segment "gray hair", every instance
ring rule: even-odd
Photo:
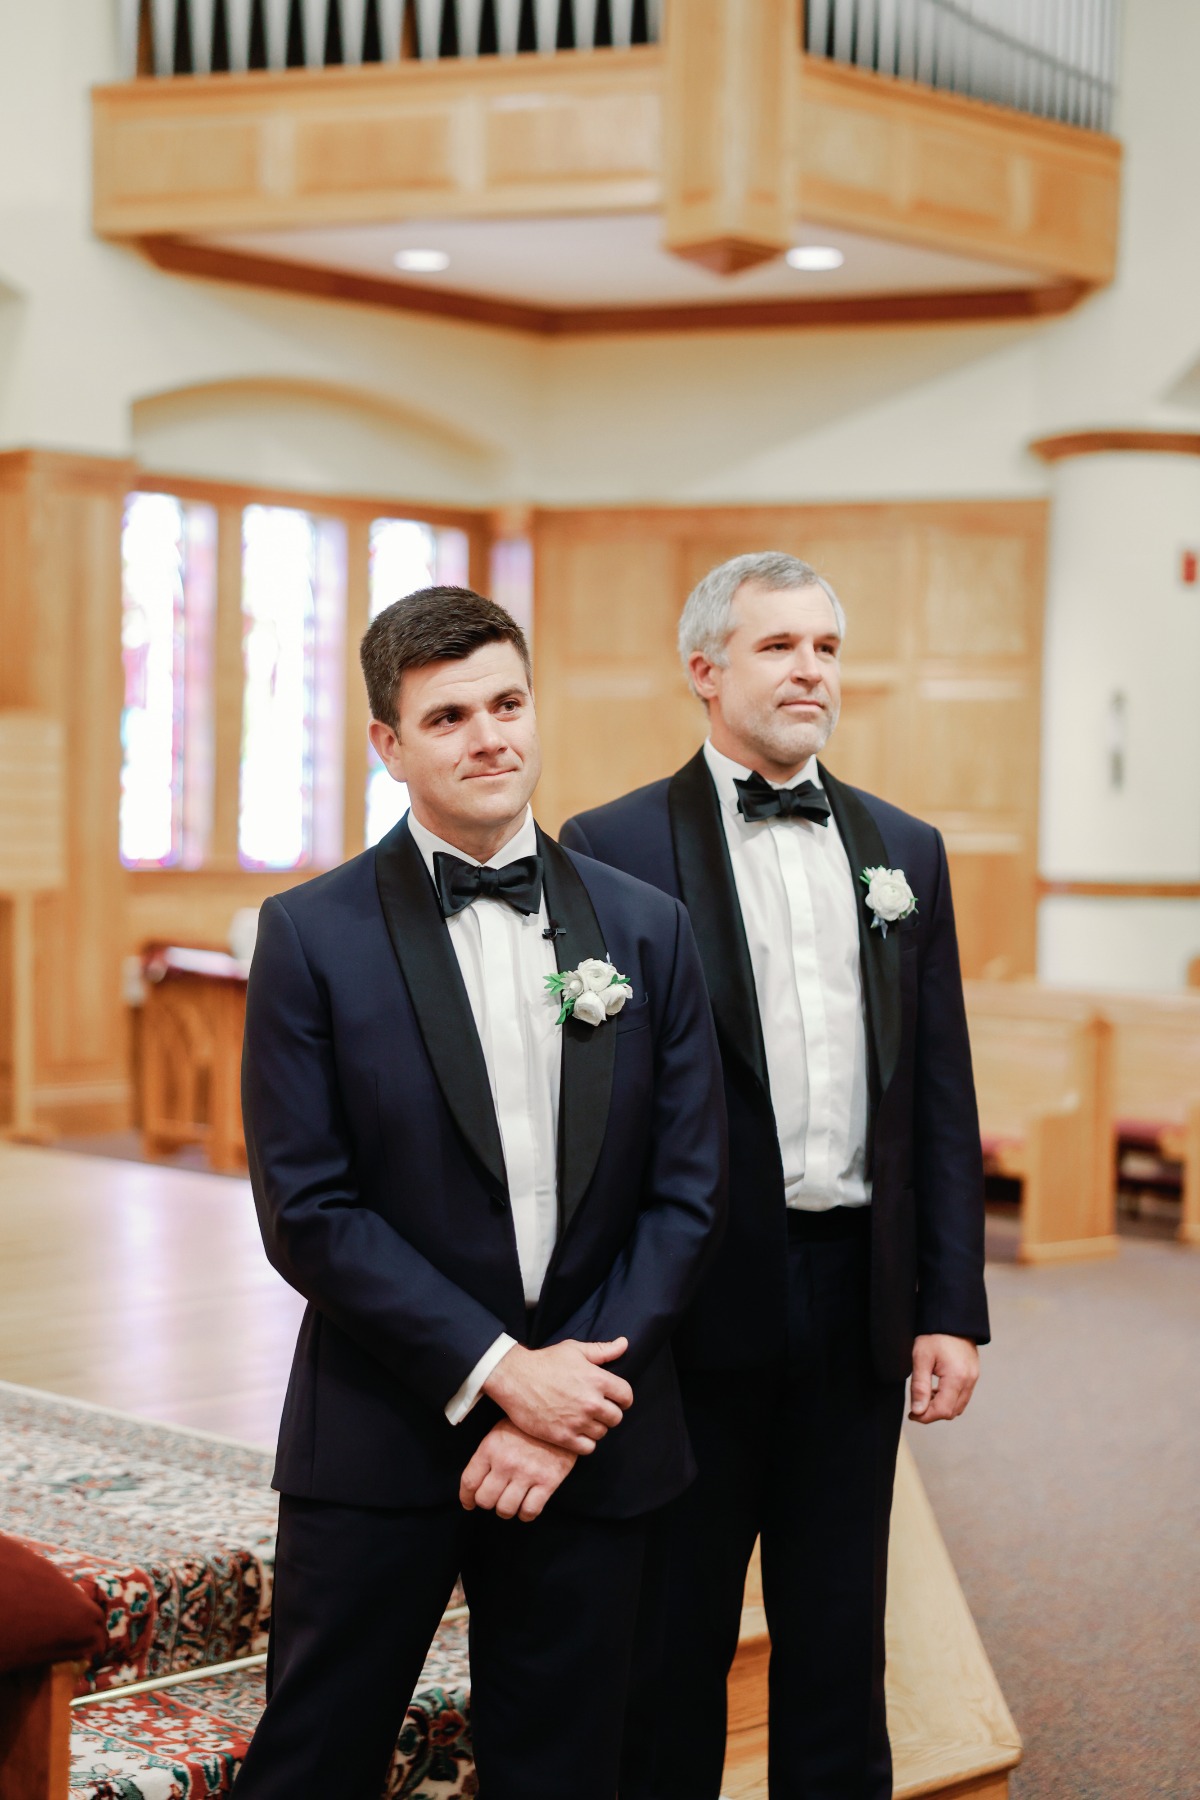
[[[737,556],[709,571],[689,594],[680,619],[678,634],[679,653],[694,693],[689,664],[691,655],[698,651],[717,666],[726,666],[725,646],[732,629],[733,599],[742,584],[751,581],[771,591],[813,587],[821,589],[830,600],[840,636],[845,637],[846,625],[844,609],[829,583],[804,561],[784,552],[759,552]]]

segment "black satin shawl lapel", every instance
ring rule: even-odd
[[[895,1071],[901,1042],[900,936],[894,929],[886,934],[872,926],[872,916],[865,902],[866,888],[859,876],[866,867],[889,867],[888,854],[876,821],[856,793],[821,768],[820,773],[850,864],[858,918],[868,1039],[871,1044],[876,1104],[883,1097]]]
[[[668,810],[681,892],[697,941],[714,1015],[724,1046],[740,1058],[769,1095],[766,1057],[752,967],[719,802],[708,765],[702,750],[673,777],[668,788]]]
[[[439,907],[434,886],[404,818],[376,848],[376,880],[387,929],[416,1014],[421,1036],[448,1106],[459,1129],[500,1194],[507,1194],[507,1181],[501,1140],[485,1059],[458,962]]]
[[[558,1176],[560,1230],[565,1230],[582,1201],[594,1173],[606,1133],[613,1078],[617,1032],[610,1021],[595,1027],[568,1018],[562,1027]],[[545,899],[548,916],[562,931],[553,939],[558,970],[571,970],[587,958],[608,959],[603,934],[586,886],[564,849],[538,829],[538,839],[544,865]]]

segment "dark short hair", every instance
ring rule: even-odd
[[[488,643],[509,641],[518,652],[528,680],[532,680],[530,655],[523,630],[504,608],[469,589],[455,586],[436,586],[414,592],[384,609],[371,623],[361,641],[360,656],[372,717],[397,729],[400,682],[405,671],[446,660],[463,660]]]

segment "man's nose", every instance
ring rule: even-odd
[[[505,739],[495,719],[487,712],[478,715],[472,720],[469,741],[471,753],[478,755],[494,754],[505,747]]]
[[[791,673],[793,679],[809,684],[819,680],[821,676],[821,666],[814,646],[801,644],[797,646],[794,652]]]

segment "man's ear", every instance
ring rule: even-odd
[[[372,718],[369,723],[368,734],[371,744],[391,776],[402,783],[405,779],[403,767],[404,760],[400,739],[394,728],[388,723]]]
[[[713,677],[714,664],[700,651],[692,651],[688,661],[688,670],[694,687],[700,698],[706,702],[716,697],[717,687]]]

